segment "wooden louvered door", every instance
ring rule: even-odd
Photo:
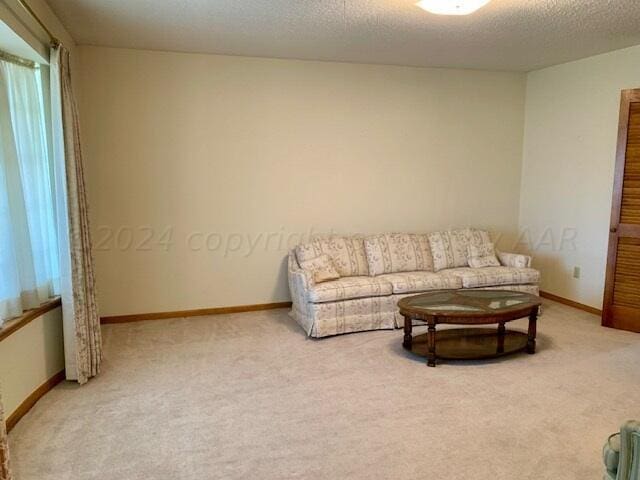
[[[623,91],[621,105],[613,199],[604,305],[603,312],[603,325],[611,327],[640,332],[640,89]]]

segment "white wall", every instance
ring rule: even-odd
[[[640,87],[640,46],[638,46],[529,73],[527,80],[526,117],[522,178],[520,225],[523,230],[530,232],[537,266],[542,270],[542,289],[561,296],[598,308],[602,306],[620,98],[621,89]],[[573,266],[581,266],[581,279],[573,279]],[[575,234],[575,242],[565,242],[563,249],[561,241],[563,229],[568,240]]]
[[[62,319],[61,308],[59,307],[37,318],[4,339],[0,343],[0,383],[5,414],[5,419],[33,392],[41,385],[64,368],[64,358],[62,336]]]
[[[284,262],[288,235],[315,232],[425,231],[456,225],[480,225],[514,237],[518,223],[524,105],[524,74],[414,68],[182,54],[78,46],[81,58],[80,105],[101,314],[111,315],[284,301],[288,299]],[[237,251],[224,254],[224,246],[215,251],[189,249],[186,242],[195,231],[221,236],[235,248],[241,235],[245,240]],[[165,251],[159,237],[169,228],[173,244]],[[121,232],[119,248],[109,234]],[[128,245],[129,228],[134,230],[134,245]],[[251,255],[247,237],[258,245]],[[149,234],[150,241],[136,248]]]

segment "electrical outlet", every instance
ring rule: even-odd
[[[575,279],[579,279],[581,274],[581,269],[579,266],[575,266],[573,272],[573,276]]]

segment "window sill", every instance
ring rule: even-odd
[[[0,328],[0,342],[32,321],[46,313],[60,306],[61,304],[61,300],[59,296],[44,303],[38,307],[24,312],[22,316],[6,321]]]

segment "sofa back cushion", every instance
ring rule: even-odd
[[[431,233],[428,237],[432,254],[434,267],[435,272],[448,268],[464,267],[468,266],[468,249],[469,245],[481,245],[487,243],[492,243],[488,231],[466,228],[461,229]]]
[[[364,239],[364,243],[369,269],[369,275],[373,276],[392,273],[415,271],[433,271],[433,262],[427,234],[389,233],[369,236]]]
[[[365,276],[369,274],[363,238],[359,237],[347,237],[331,236],[333,237],[318,238],[306,243],[298,245],[295,250],[297,259],[299,264],[315,258],[323,254],[327,254],[332,259],[336,269],[341,277],[358,276]]]

